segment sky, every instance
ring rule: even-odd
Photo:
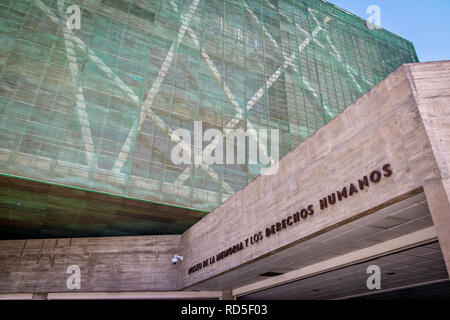
[[[332,3],[350,12],[366,19],[370,16],[366,11],[369,6],[375,5],[381,8],[381,27],[398,35],[410,41],[414,44],[420,62],[444,60],[450,60],[450,0],[328,0]]]

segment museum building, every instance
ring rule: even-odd
[[[88,0],[80,1],[12,0],[2,2],[0,65],[0,299],[317,299],[450,298],[450,61],[419,63],[412,43],[322,0],[150,1]],[[201,121],[204,129],[263,129],[279,131],[279,162],[267,164],[173,164],[170,151],[181,142],[173,134],[180,128],[194,132],[194,121]],[[71,29],[65,22],[68,5],[80,7],[80,29]],[[380,286],[369,286],[373,268],[377,269]],[[276,167],[275,174],[260,174]]]

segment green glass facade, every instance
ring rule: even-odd
[[[382,29],[368,29],[365,21],[322,0],[83,0],[0,0],[0,172],[4,174],[150,201],[209,211],[254,179],[259,173],[258,165],[175,165],[169,158],[175,143],[170,134],[179,127],[193,131],[194,121],[203,121],[203,129],[246,128],[264,128],[279,129],[281,157],[323,126],[402,64],[418,60],[411,43]],[[69,30],[66,25],[67,9],[71,4],[81,7],[80,28]]]

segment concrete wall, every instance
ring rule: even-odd
[[[426,181],[440,181],[448,168],[448,160],[443,157],[448,155],[448,147],[440,136],[441,132],[448,137],[448,131],[442,132],[441,126],[425,127],[423,123],[423,111],[418,109],[417,101],[419,88],[415,88],[411,78],[411,73],[419,79],[423,70],[432,69],[436,70],[445,69],[441,74],[446,80],[449,76],[448,69],[450,62],[434,66],[424,65],[406,65],[395,72],[281,160],[279,173],[274,176],[261,176],[183,234],[183,253],[185,257],[179,276],[179,287],[183,288],[252,262],[264,256],[302,241],[318,233],[371,212],[421,190]],[[268,227],[311,204],[316,213],[299,224],[282,230],[269,238],[265,237],[258,244],[247,247],[222,260],[188,275],[189,268]],[[392,167],[393,175],[326,209],[320,210],[319,199],[357,181],[375,169],[379,170],[388,162]],[[424,102],[423,108],[431,108],[445,127],[448,123],[448,96],[436,99],[436,107],[430,107]],[[431,71],[419,80],[424,86],[437,76]],[[429,90],[426,95],[440,96],[440,90]],[[442,214],[446,223],[450,211],[445,207]],[[429,86],[441,84],[440,80],[434,80]],[[441,188],[443,194],[449,190]],[[435,136],[431,141],[428,135]],[[439,202],[448,204],[448,200]]]
[[[439,176],[434,179],[423,180],[424,188],[443,253],[448,268],[450,271],[450,61],[442,62],[418,64],[411,64],[408,69],[409,73],[408,75],[415,97],[422,121],[426,130],[438,168]]]
[[[106,291],[146,291],[175,290],[177,286],[177,267],[170,262],[174,254],[178,253],[181,236],[146,236],[144,237],[119,237],[66,239],[22,240],[0,241],[0,293],[75,292]],[[79,265],[81,272],[81,290],[68,290],[66,283],[71,274],[66,272],[69,265]]]
[[[424,190],[447,266],[450,271],[450,62],[406,65],[395,72],[281,160],[278,174],[271,176],[261,176],[180,236],[123,237],[45,240],[0,241],[0,293],[55,292],[67,292],[66,281],[69,275],[65,271],[70,264],[80,265],[82,272],[81,291],[151,291],[184,289],[202,281],[233,270],[355,219],[373,212]],[[258,243],[249,245],[227,257],[188,275],[189,269],[224,250],[265,230],[313,204],[314,214],[268,237],[264,234]],[[350,196],[326,208],[320,209],[319,200],[354,183],[376,170],[383,173],[382,166],[390,164],[392,174]],[[184,262],[175,266],[170,263],[173,254],[182,252]]]

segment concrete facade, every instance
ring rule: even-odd
[[[173,236],[118,237],[96,238],[28,240],[9,240],[1,241],[0,258],[0,293],[9,293],[13,292],[24,293],[77,292],[152,291],[164,291],[177,290],[177,277],[176,266],[170,264],[171,257],[179,251],[181,236]],[[80,269],[80,289],[68,289],[67,282],[74,271],[67,272],[70,265],[77,265]]]
[[[404,65],[291,152],[280,161],[278,174],[271,176],[261,176],[209,214],[180,236],[73,239],[20,241],[0,241],[0,293],[16,293],[65,292],[67,275],[64,269],[70,264],[77,264],[88,273],[81,291],[144,291],[189,290],[199,284],[252,264],[363,217],[367,217],[387,207],[424,192],[448,272],[450,271],[450,61]],[[184,255],[184,261],[175,266],[169,262],[175,252]],[[226,292],[222,295],[229,297],[230,288],[217,288]],[[233,249],[232,255],[221,254],[229,248]]]
[[[419,112],[429,140],[437,167],[438,167],[439,177],[435,179],[425,179],[423,183],[427,199],[431,210],[432,216],[442,248],[446,248],[443,252],[444,258],[446,262],[448,270],[450,270],[450,75],[448,62],[438,63],[416,64],[410,65],[408,75]]]
[[[186,258],[179,277],[179,287],[184,288],[252,262],[279,250],[286,248],[365,215],[369,214],[418,192],[425,187],[427,198],[431,200],[431,212],[433,219],[443,224],[438,230],[438,238],[446,243],[450,233],[448,201],[445,197],[445,179],[450,161],[448,147],[443,145],[448,141],[449,121],[450,62],[405,65],[395,72],[281,160],[278,174],[273,176],[261,176],[183,234],[183,253]],[[297,225],[288,228],[222,260],[198,272],[189,275],[188,270],[191,266],[265,229],[312,204],[316,213]],[[380,170],[386,164],[390,164],[394,175],[380,181],[337,204],[321,210],[319,200],[370,174],[372,170]],[[424,122],[423,117],[432,118]]]

